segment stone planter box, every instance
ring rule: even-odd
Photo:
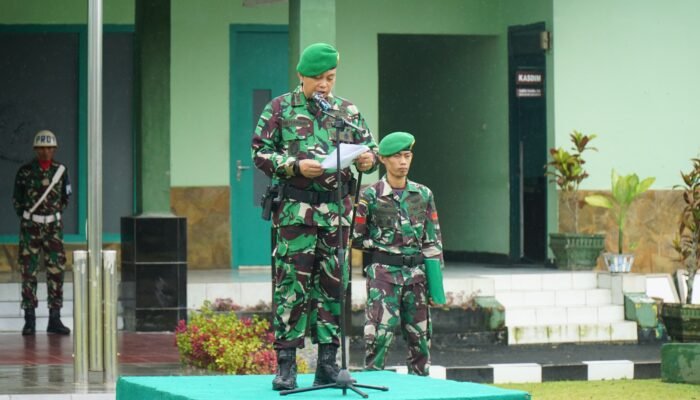
[[[566,270],[591,270],[595,268],[597,264],[597,259],[604,248],[605,236],[597,234],[550,233],[550,247],[555,257],[555,263],[559,269]]]
[[[700,305],[695,305],[672,303],[665,303],[662,308],[662,317],[669,336],[674,340],[680,342],[700,342]]]
[[[475,343],[498,343],[507,339],[505,326],[500,319],[493,319],[493,309],[482,307],[472,308],[431,308],[431,315],[433,339],[439,342],[443,339],[447,342],[454,340]],[[365,318],[364,310],[353,310],[351,316],[351,325],[348,336],[362,337]]]
[[[667,343],[662,346],[661,351],[661,378],[662,382],[700,384],[700,343]]]
[[[500,343],[507,344],[507,331],[504,325],[502,315],[495,315],[494,308],[484,307],[478,305],[472,308],[431,308],[431,315],[433,335],[433,344],[437,347],[453,345],[458,342],[467,345],[475,345]],[[347,336],[354,340],[363,340],[363,329],[365,321],[364,309],[354,309],[350,314]],[[236,315],[240,318],[253,318],[254,314],[260,318],[265,319],[272,324],[272,315],[270,311],[235,311]],[[488,304],[488,300],[483,301]]]

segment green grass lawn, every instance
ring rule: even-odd
[[[539,383],[517,384],[499,384],[494,386],[505,388],[521,390],[529,392],[534,400],[624,400],[628,399],[637,400],[700,400],[700,385],[662,383],[658,380],[624,380],[602,381],[570,381]]]

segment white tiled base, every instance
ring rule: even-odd
[[[507,326],[508,332],[508,345],[516,345],[546,343],[580,343],[603,342],[637,342],[637,323],[633,321],[618,321],[613,323],[567,324],[536,325],[522,326]]]
[[[81,393],[79,394],[35,394],[31,395],[27,394],[17,395],[0,395],[0,400],[116,400],[116,393]]]
[[[494,384],[505,383],[517,383],[542,382],[542,368],[539,364],[533,363],[520,363],[518,364],[489,364],[489,366],[493,368],[493,374]]]
[[[436,379],[446,379],[447,368],[443,366],[435,365],[431,365],[430,368],[429,377]],[[387,369],[392,370],[399,374],[408,374],[408,370],[407,366],[394,366],[390,367],[387,367]]]
[[[603,380],[626,379],[634,379],[634,364],[632,361],[624,360],[610,360],[608,361],[587,361],[583,363],[588,365],[588,380]]]

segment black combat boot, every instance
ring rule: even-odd
[[[277,350],[277,362],[278,364],[277,373],[272,383],[273,390],[289,390],[297,388],[296,379],[297,375],[296,354],[296,348],[292,348],[290,349],[285,349]]]
[[[22,330],[22,336],[28,336],[35,335],[36,327],[36,323],[35,308],[29,308],[24,310],[24,316],[25,322],[24,326]]]
[[[48,326],[47,327],[47,333],[53,333],[63,335],[70,335],[70,329],[63,325],[60,319],[60,309],[56,308],[51,308],[50,310]]]
[[[316,371],[313,386],[336,383],[339,371],[339,368],[336,362],[336,357],[338,346],[334,344],[331,343],[327,344],[318,344],[318,357]]]

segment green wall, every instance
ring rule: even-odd
[[[553,37],[557,36],[553,25],[553,9],[552,0],[529,0],[525,2],[518,0],[504,0],[503,14],[504,30],[502,38],[507,42],[507,32],[508,26],[525,25],[540,22],[545,22],[545,29],[551,33]],[[556,142],[555,137],[554,111],[555,107],[554,77],[558,74],[554,65],[554,57],[553,50],[549,49],[545,54],[546,58],[545,91],[547,98],[546,102],[547,114],[547,148],[554,147]],[[550,182],[548,186],[547,197],[547,224],[548,232],[558,232],[558,197],[555,184]],[[507,43],[505,45],[507,50]]]
[[[335,91],[340,95],[351,99],[359,105],[372,130],[376,130],[378,126],[379,112],[378,105],[377,34],[498,34],[498,1],[470,0],[450,0],[432,1],[429,5],[423,0],[403,0],[399,2],[383,0],[337,0],[336,20],[337,28],[337,45],[341,55],[341,63],[339,67],[339,79]],[[347,60],[347,64],[342,63]]]
[[[489,45],[477,50],[478,44],[465,44],[458,49],[451,49],[454,63],[442,71],[440,67],[445,60],[414,60],[433,72],[430,76],[406,74],[404,85],[427,90],[433,80],[435,90],[445,90],[442,101],[437,104],[423,106],[406,130],[427,131],[434,135],[427,141],[422,139],[411,177],[434,188],[439,209],[446,249],[503,253],[508,251],[508,245],[507,106],[505,82],[499,86],[499,78],[505,80],[506,63],[497,60],[499,52],[506,54],[505,48],[499,50],[498,40],[491,37]],[[500,1],[435,1],[428,8],[423,0],[410,0],[398,2],[365,0],[339,0],[337,7],[337,44],[342,56],[336,93],[351,99],[359,105],[375,135],[379,126],[395,126],[392,121],[402,117],[396,110],[378,108],[378,57],[377,38],[379,34],[497,35],[502,29],[500,22]],[[446,130],[447,121],[431,130],[428,125],[437,123],[435,117],[445,104],[471,111],[464,114],[460,131]],[[482,53],[486,58],[482,64],[465,58]],[[470,74],[479,67],[487,75],[480,80]],[[440,151],[425,151],[428,146],[444,143]],[[452,73],[458,73],[454,80],[459,89],[449,86]],[[464,96],[465,92],[483,93],[488,97]],[[462,162],[457,159],[459,153],[472,156]],[[440,164],[439,172],[430,173],[435,164]],[[388,118],[392,120],[381,124],[379,118]],[[473,173],[477,167],[481,173],[478,177]],[[463,61],[467,62],[464,69],[458,65]],[[481,131],[485,123],[487,132]],[[343,60],[349,60],[345,66]]]
[[[225,0],[207,1],[207,7],[202,7],[200,3],[182,0],[173,2],[172,65],[172,153],[173,161],[171,182],[173,186],[200,186],[229,185],[229,170],[221,167],[229,164],[228,145],[229,126],[228,105],[228,78],[228,40],[227,31],[229,24],[288,24],[287,3],[243,8],[240,3]],[[491,34],[498,31],[497,17],[499,2],[480,0],[448,0],[433,3],[426,11],[425,2],[418,0],[402,0],[399,8],[396,1],[338,0],[336,11],[336,43],[341,53],[341,61],[336,92],[358,104],[373,131],[378,128],[377,75],[377,33],[390,33]]]
[[[229,25],[234,24],[288,24],[287,3],[249,7],[242,7],[242,1],[220,0],[195,1],[185,0],[174,0],[172,7],[172,54],[171,81],[172,173],[171,186],[229,186],[229,141],[230,129],[229,106]]]
[[[5,24],[74,24],[87,23],[88,14],[88,0],[62,0],[58,1],[46,0],[0,0],[0,23]],[[107,24],[133,24],[134,18],[134,0],[103,0],[103,21]]]
[[[376,135],[379,125],[377,39],[379,34],[425,34],[490,36],[489,45],[481,49],[455,54],[455,60],[463,60],[469,53],[480,52],[484,58],[483,63],[473,62],[463,72],[467,90],[483,94],[478,97],[460,97],[460,92],[446,93],[446,98],[471,110],[467,124],[480,132],[461,136],[468,157],[461,163],[454,196],[451,190],[453,180],[445,179],[435,184],[442,188],[441,208],[458,217],[459,223],[448,226],[444,233],[450,249],[506,253],[508,249],[508,155],[506,33],[508,24],[538,22],[547,1],[536,2],[538,8],[527,7],[514,0],[444,0],[431,2],[429,7],[424,0],[383,1],[367,0],[336,0],[336,43],[341,53],[337,93],[356,102]],[[200,2],[172,0],[171,101],[171,186],[229,186],[229,181],[229,54],[228,29],[231,24],[287,24],[289,6],[285,3],[244,8],[241,1],[211,0]],[[5,1],[2,6],[10,5],[13,17],[5,23],[83,23],[87,17],[86,1],[74,0],[68,6],[36,1]],[[109,23],[133,23],[133,1],[121,2],[114,0],[105,2],[105,20]],[[458,159],[459,148],[450,147],[452,158]],[[377,178],[376,174],[365,181],[370,182]],[[408,77],[407,84],[413,79],[425,77]],[[477,235],[472,226],[480,227]],[[449,141],[446,135],[439,139]],[[504,10],[506,5],[515,9]]]
[[[380,127],[382,135],[397,130],[409,131],[416,136],[415,157],[409,177],[430,187],[434,191],[439,212],[445,250],[507,253],[508,237],[502,230],[508,223],[508,184],[507,119],[501,118],[508,107],[501,94],[505,91],[503,71],[492,67],[498,64],[499,50],[495,36],[455,35],[381,35],[379,51],[379,96],[381,116]]]
[[[480,237],[503,237],[485,242],[458,231],[444,233],[461,238],[455,249],[505,252],[508,232],[507,131],[507,39],[507,26],[544,21],[552,34],[553,49],[547,54],[548,146],[568,145],[568,135],[572,128],[600,135],[595,144],[599,151],[588,156],[590,179],[582,184],[584,189],[608,189],[610,169],[657,177],[656,189],[668,189],[678,182],[678,171],[687,169],[690,158],[698,156],[700,149],[696,137],[700,131],[700,120],[695,117],[699,105],[700,74],[696,73],[700,60],[696,39],[700,36],[700,2],[693,0],[662,1],[612,0],[444,0],[427,3],[423,0],[336,0],[336,43],[342,55],[336,92],[357,102],[375,133],[379,126],[377,34],[428,34],[492,36],[490,62],[482,65],[485,82],[474,82],[474,91],[494,90],[486,95],[487,105],[473,103],[470,108],[486,107],[479,119],[496,122],[488,124],[489,153],[477,152],[464,164],[481,166],[479,175],[465,175],[465,184],[483,188],[469,198],[475,204],[488,204],[494,221]],[[288,3],[243,7],[241,1],[217,0],[172,0],[171,130],[172,186],[229,186],[228,31],[230,24],[287,24]],[[0,0],[0,22],[4,24],[81,24],[87,20],[87,0]],[[134,0],[104,0],[104,21],[109,24],[133,24]],[[549,228],[556,228],[556,194],[549,190]],[[466,226],[477,222],[476,216],[464,216]]]
[[[610,186],[610,172],[613,167],[620,172],[657,177],[653,189],[669,189],[680,182],[679,171],[689,169],[689,159],[700,155],[700,120],[697,116],[700,105],[699,43],[700,31],[700,2],[696,0],[675,0],[670,2],[659,0],[636,1],[632,0],[554,0],[554,61],[556,66],[555,85],[556,106],[554,110],[556,142],[561,145],[568,145],[568,133],[573,129],[600,135],[592,144],[600,150],[587,156],[590,178],[582,184],[582,188],[605,190]]]

